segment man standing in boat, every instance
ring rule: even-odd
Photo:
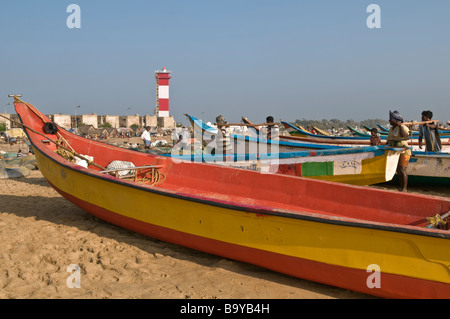
[[[388,133],[387,142],[388,145],[394,147],[402,147],[407,148],[401,153],[398,164],[397,169],[398,178],[400,186],[400,191],[405,192],[407,191],[408,176],[406,172],[411,154],[411,150],[408,145],[409,129],[406,125],[403,125],[404,119],[398,111],[393,112],[389,111],[389,122],[391,126]]]
[[[420,150],[422,147],[422,140],[425,139],[425,148],[426,152],[439,152],[441,149],[441,143],[438,130],[438,126],[436,122],[432,123],[425,123],[420,125],[419,130],[419,136],[418,140]],[[422,115],[422,121],[431,121],[433,114],[430,110],[426,111],[423,111],[421,115]]]

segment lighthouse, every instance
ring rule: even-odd
[[[156,115],[159,117],[169,117],[169,85],[170,73],[172,72],[165,69],[167,68],[163,67],[162,70],[155,70],[156,90]]]

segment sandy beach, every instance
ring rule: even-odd
[[[66,299],[105,298],[194,299],[239,299],[243,298],[296,299],[369,299],[374,297],[287,276],[244,263],[237,262],[148,238],[105,222],[78,208],[51,188],[38,170],[33,170],[30,176],[24,178],[0,180],[0,277],[0,299],[14,298],[27,299],[33,298]],[[70,265],[79,265],[80,288],[69,288],[67,280],[71,273],[67,271]],[[24,146],[16,145],[12,146],[1,144],[0,149],[13,152]]]

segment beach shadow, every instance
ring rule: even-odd
[[[171,257],[175,259],[189,261],[205,267],[220,268],[232,272],[311,292],[327,296],[331,298],[348,299],[375,299],[376,297],[289,276],[247,263],[236,261],[165,242],[125,229],[100,219],[81,209],[62,197],[27,196],[27,197],[12,195],[0,195],[1,212],[25,218],[33,218],[38,221],[43,220],[58,225],[63,225],[76,228],[80,230],[92,233],[98,236],[115,240],[138,248],[143,251],[154,255],[158,254]],[[20,181],[41,185],[48,185],[44,178],[27,178]],[[46,203],[41,205],[38,203]]]
[[[33,177],[27,176],[29,177],[23,177],[14,179],[15,181],[19,181],[30,185],[49,186],[50,187],[45,178],[41,178]]]
[[[414,193],[427,195],[434,196],[446,197],[450,197],[450,189],[447,185],[433,184],[428,184],[424,183],[422,184],[412,183],[408,183],[408,193]],[[391,181],[389,182],[381,183],[373,185],[371,187],[384,189],[397,192],[399,187],[395,181]]]

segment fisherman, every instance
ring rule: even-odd
[[[145,145],[144,148],[146,149],[150,149],[151,145],[151,139],[150,130],[150,126],[146,126],[146,127],[141,136],[142,140],[143,140]]]
[[[389,111],[389,122],[391,126],[388,133],[387,140],[387,145],[394,147],[401,147],[405,148],[400,155],[399,162],[398,161],[397,171],[400,187],[399,191],[406,192],[407,190],[408,176],[406,172],[411,154],[411,150],[408,145],[409,128],[405,125],[401,124],[404,122],[402,115],[397,111],[393,112]]]
[[[184,126],[183,125],[181,133],[182,137],[182,145],[181,145],[183,149],[187,149],[189,147],[191,140],[191,135],[188,129]]]
[[[267,126],[261,128],[260,133],[263,138],[267,138],[269,140],[277,140],[279,137],[279,129],[278,125],[274,124],[274,120],[273,116],[267,116],[266,119]]]
[[[175,146],[177,143],[179,139],[179,134],[178,134],[176,129],[177,128],[173,129],[172,134],[171,132],[172,146]]]
[[[419,149],[422,149],[422,140],[425,139],[425,148],[426,152],[439,152],[441,149],[441,141],[439,135],[438,126],[436,122],[431,123],[427,123],[419,125],[419,138],[418,136]],[[430,110],[426,111],[423,111],[421,115],[422,117],[422,121],[431,121],[433,114]]]

